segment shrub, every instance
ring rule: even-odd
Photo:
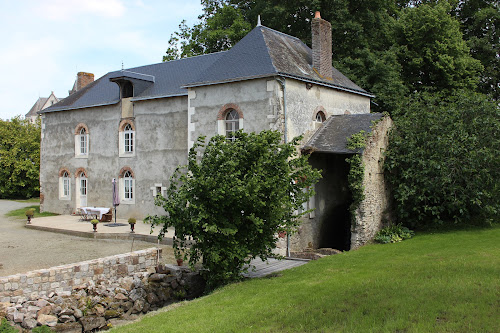
[[[95,219],[93,219],[89,222],[92,222],[90,223],[94,225],[99,223],[99,220]]]
[[[131,224],[135,224],[136,223],[136,219],[132,217],[128,219],[128,223]]]
[[[394,243],[402,241],[402,240],[412,238],[414,234],[414,232],[406,227],[402,226],[402,224],[396,224],[398,225],[389,226],[382,229],[377,233],[374,239],[376,242],[385,244],[388,243]]]
[[[403,114],[395,116],[395,126],[390,135],[389,148],[385,162],[386,175],[392,186],[398,219],[412,228],[489,222],[498,221],[498,214],[500,210],[500,153],[500,106],[483,96],[464,91],[460,91],[451,96],[421,94],[413,97]]]
[[[34,215],[35,210],[31,208],[27,210],[26,210],[25,214],[26,216],[30,216],[33,217]]]
[[[275,131],[264,131],[259,134],[236,132],[234,142],[230,142],[223,136],[214,136],[206,145],[203,137],[199,138],[189,153],[187,171],[182,173],[178,168],[171,179],[166,197],[157,197],[156,204],[162,206],[168,214],[164,216],[146,217],[153,225],[161,225],[160,238],[167,232],[167,228],[171,226],[175,227],[174,250],[184,250],[189,257],[189,262],[191,266],[202,260],[208,289],[210,289],[240,278],[243,266],[258,256],[264,260],[272,255],[280,232],[293,232],[299,224],[299,218],[310,211],[301,211],[302,205],[314,192],[308,189],[321,177],[319,171],[313,170],[307,160],[307,156],[297,156],[297,148],[300,138],[296,138],[288,143],[281,143],[281,134]]]

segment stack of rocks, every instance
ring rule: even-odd
[[[135,319],[139,314],[151,311],[182,299],[197,297],[203,293],[205,284],[198,271],[192,271],[186,267],[166,265],[156,270],[158,272],[139,272],[129,276],[91,281],[81,285],[74,285],[71,292],[54,292],[36,299],[18,297],[16,303],[4,302],[0,304],[0,317],[4,317],[12,323],[26,329],[32,329],[37,326],[44,325],[55,327],[57,331],[73,332],[91,332],[124,321]]]

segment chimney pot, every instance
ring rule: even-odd
[[[320,11],[316,11],[315,13],[315,17],[313,18],[321,18]]]

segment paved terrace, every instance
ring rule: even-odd
[[[157,244],[160,227],[156,227],[151,234],[151,226],[138,220],[135,226],[135,233],[130,233],[130,226],[126,219],[117,219],[118,226],[113,226],[115,222],[100,222],[97,226],[97,232],[93,232],[92,224],[88,221],[82,221],[79,216],[65,215],[59,215],[48,217],[39,217],[32,219],[32,223],[25,226],[28,228],[59,233],[82,237],[101,239],[120,239],[124,240],[131,239],[139,240]],[[284,260],[268,259],[267,263],[259,259],[254,259],[251,264],[256,268],[243,275],[252,278],[265,276],[280,271],[303,265],[309,260],[301,259],[290,259]],[[174,234],[174,228],[170,228],[163,239],[160,244],[172,245],[172,237]]]
[[[126,219],[116,219],[117,227],[114,222],[100,222],[97,226],[97,232],[93,232],[93,227],[90,221],[82,221],[79,216],[67,215],[58,215],[47,217],[37,217],[31,220],[31,224],[26,225],[27,228],[60,233],[65,234],[82,237],[101,239],[120,239],[124,240],[131,239],[139,240],[154,243],[158,242],[158,234],[161,227],[156,227],[152,233],[150,225],[138,220],[135,226],[135,233],[130,233],[130,226]],[[174,229],[170,227],[164,238],[162,239],[161,244],[172,245],[172,237],[174,234]]]

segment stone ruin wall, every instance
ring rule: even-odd
[[[392,125],[392,120],[387,115],[372,129],[372,135],[368,138],[366,147],[363,152],[362,160],[365,168],[363,183],[365,191],[365,198],[361,203],[355,213],[355,220],[351,230],[351,249],[355,249],[369,242],[382,227],[384,220],[388,219],[390,200],[390,194],[388,185],[384,177],[383,164],[385,151],[388,145],[388,132]]]
[[[182,299],[200,296],[204,290],[204,281],[197,272],[193,272],[189,268],[167,265],[163,266],[157,264],[158,257],[161,253],[161,249],[152,248],[144,250],[34,271],[4,277],[0,277],[0,318],[4,317],[13,324],[29,330],[41,325],[53,326],[57,331],[70,332],[87,332],[105,328],[125,320],[130,320],[139,314],[148,312]]]

